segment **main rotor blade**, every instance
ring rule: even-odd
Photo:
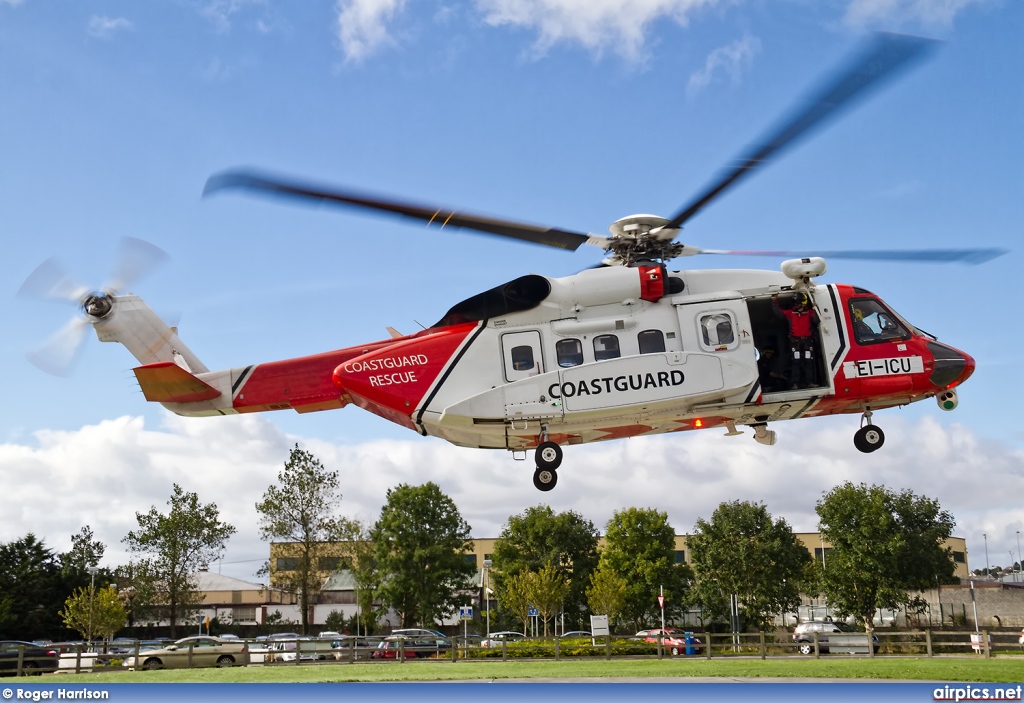
[[[748,149],[734,166],[723,171],[715,181],[671,219],[665,228],[678,228],[715,198],[742,178],[767,162],[771,157],[855,103],[916,59],[922,58],[938,42],[918,37],[881,33],[876,35],[864,53],[855,58],[848,66],[813,92],[808,100],[791,116]]]
[[[575,250],[589,241],[598,245],[602,237],[553,228],[548,228],[511,221],[471,215],[441,208],[403,203],[343,189],[298,183],[267,175],[258,174],[244,170],[230,170],[210,177],[204,188],[204,196],[226,189],[242,189],[369,209],[395,214],[442,227],[463,228],[567,250]]]
[[[851,250],[817,251],[755,250],[697,250],[696,254],[751,256],[768,256],[784,258],[822,257],[826,259],[841,259],[945,263],[956,262],[973,265],[981,264],[1008,253],[1008,250],[996,248],[976,248],[974,249],[929,249],[907,250]]]

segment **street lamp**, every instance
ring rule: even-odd
[[[89,616],[88,637],[90,650],[92,646],[93,634],[93,613],[95,594],[95,576],[98,570],[98,567],[92,566],[88,566],[87,569],[91,576],[90,593]]]
[[[990,576],[990,564],[988,551],[987,544],[987,534],[983,533],[984,542],[985,546],[986,562],[986,567],[985,571],[986,577]]]
[[[1024,559],[1021,555],[1020,542],[1020,530],[1017,530],[1016,533],[1017,544],[1018,548],[1017,553],[1018,567],[1017,571],[1018,575],[1024,567]]]
[[[490,640],[490,626],[489,611],[490,601],[488,584],[488,574],[493,562],[491,559],[483,559],[483,567],[484,583],[483,594],[486,601],[486,625],[487,639]]]

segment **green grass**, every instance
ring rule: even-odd
[[[1021,659],[941,658],[852,658],[767,660],[753,659],[708,660],[699,658],[655,660],[611,660],[595,659],[560,661],[547,660],[485,661],[448,661],[390,662],[367,664],[330,663],[221,669],[105,672],[74,677],[74,683],[156,683],[160,682],[237,683],[365,682],[530,679],[669,678],[705,677],[883,679],[965,682],[1020,682],[1024,676]]]

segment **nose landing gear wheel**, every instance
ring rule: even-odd
[[[557,475],[556,470],[538,467],[535,472],[533,477],[533,481],[536,488],[542,491],[549,491],[553,489],[557,482]]]
[[[553,471],[557,469],[562,461],[563,453],[560,446],[554,442],[544,441],[539,444],[535,453],[535,458],[538,469],[547,469]]]
[[[866,425],[858,430],[854,436],[854,443],[856,448],[860,451],[866,453],[874,452],[884,444],[885,437],[883,432],[879,427],[872,425]]]

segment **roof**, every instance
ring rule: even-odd
[[[198,591],[233,591],[262,590],[266,587],[262,584],[249,582],[227,576],[206,571],[200,571],[195,574]]]

